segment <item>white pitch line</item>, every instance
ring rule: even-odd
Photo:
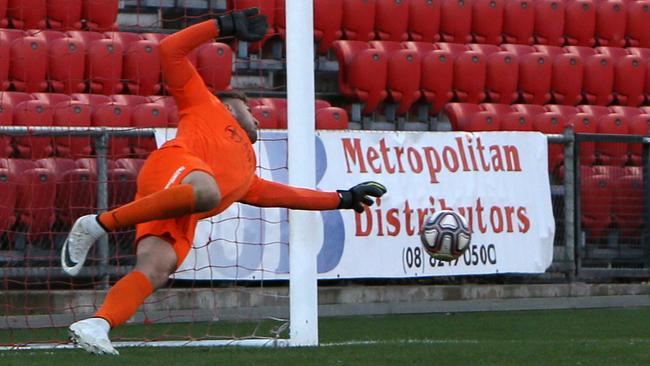
[[[527,344],[546,344],[569,343],[574,343],[578,344],[591,343],[595,344],[602,343],[609,343],[650,344],[650,339],[567,339],[554,341],[548,340],[498,340],[458,339],[399,339],[397,340],[354,340],[342,342],[335,342],[321,343],[320,346],[325,347],[347,346],[368,345],[396,345],[419,344],[469,344],[492,343]]]

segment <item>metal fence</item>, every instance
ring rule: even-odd
[[[553,263],[547,274],[564,277],[570,280],[597,278],[604,279],[645,277],[650,274],[650,245],[648,241],[648,225],[650,221],[650,191],[648,185],[650,138],[638,136],[593,134],[575,134],[568,128],[563,135],[547,135],[550,152],[564,154],[559,164],[550,168],[552,202],[556,223],[556,232]],[[54,282],[64,277],[59,264],[59,250],[70,226],[54,229],[43,238],[34,239],[17,224],[10,229],[10,235],[4,233],[0,239],[0,278],[5,279],[5,288],[11,283],[10,279],[20,279],[20,284]],[[92,211],[102,212],[117,204],[111,197],[111,178],[109,174],[109,140],[113,138],[153,138],[154,129],[19,127],[0,127],[0,136],[59,137],[92,137],[94,144],[93,158],[96,162],[96,204]],[[134,261],[131,249],[133,230],[112,235],[98,243],[88,265],[81,271],[80,278],[92,278],[95,285],[108,286],[109,278],[123,275],[131,269]],[[136,176],[129,176],[131,188],[121,199],[122,203],[133,199]]]

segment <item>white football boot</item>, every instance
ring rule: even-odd
[[[82,268],[89,250],[96,241],[101,237],[107,233],[97,221],[97,215],[91,214],[83,216],[76,220],[62,248],[61,255],[61,264],[64,271],[69,275],[74,276],[78,274]]]
[[[105,319],[95,317],[79,321],[76,322],[69,326],[69,334],[72,341],[77,344],[90,353],[102,355],[119,355],[119,353],[112,345],[108,335],[110,328],[109,324]]]

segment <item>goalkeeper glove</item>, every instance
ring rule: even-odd
[[[374,202],[369,196],[375,197],[379,198],[388,191],[381,183],[370,181],[368,182],[361,183],[347,190],[337,190],[340,197],[340,201],[338,209],[353,209],[360,214],[365,210],[365,205],[371,206]]]
[[[268,26],[266,15],[258,15],[259,12],[257,8],[250,8],[239,11],[233,11],[216,17],[220,36],[233,36],[241,41],[254,42],[262,40],[266,33]]]

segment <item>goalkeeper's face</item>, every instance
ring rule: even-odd
[[[252,115],[250,107],[242,100],[234,98],[227,98],[221,101],[228,107],[234,118],[238,121],[240,125],[246,132],[252,144],[257,141],[257,132],[259,123],[257,119]]]

